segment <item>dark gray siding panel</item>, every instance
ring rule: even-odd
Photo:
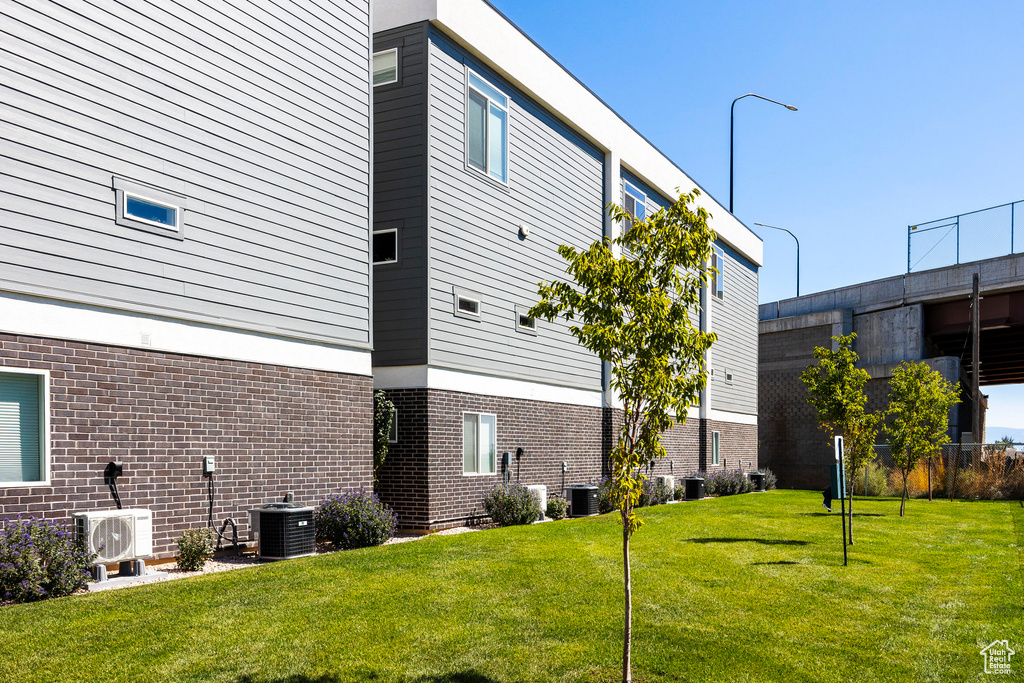
[[[427,364],[427,216],[427,47],[428,23],[423,23],[374,34],[374,52],[398,47],[399,51],[399,82],[374,88],[374,226],[375,230],[398,229],[399,263],[374,266],[374,337],[373,366]]]
[[[0,10],[0,244],[0,288],[363,348],[370,346],[368,1],[330,0],[311,12],[300,1],[254,4],[215,0],[205,3],[130,0],[117,4],[2,3]],[[113,177],[146,185],[186,198],[183,240],[115,224]]]
[[[585,247],[602,236],[603,158],[538,107],[487,72],[481,74],[504,89],[510,100],[509,114],[510,146],[508,187],[502,186],[465,165],[465,57],[441,36],[430,35],[430,244],[430,364],[526,380],[599,390],[601,386],[601,365],[597,358],[579,346],[565,321],[539,322],[536,337],[515,330],[515,307],[536,304],[538,282],[565,277],[565,264],[556,251],[561,243]],[[454,316],[453,287],[474,292],[483,298],[479,321]],[[532,229],[525,241],[518,234],[521,223]]]
[[[757,414],[758,302],[758,271],[740,262],[731,253],[725,253],[724,300],[712,297],[712,310],[711,327],[719,336],[712,348],[712,365],[715,369],[715,378],[711,384],[710,405],[712,409],[749,414]],[[726,382],[726,370],[733,374],[732,384]]]

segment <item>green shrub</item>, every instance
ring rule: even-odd
[[[554,520],[560,520],[566,517],[568,513],[569,505],[568,501],[566,499],[559,497],[553,497],[547,500],[546,516]]]
[[[34,518],[5,520],[3,529],[0,533],[0,599],[18,602],[28,602],[69,595],[87,584],[90,566],[95,557],[87,552],[62,525],[47,519]]]
[[[518,483],[511,483],[505,486],[496,486],[484,499],[484,508],[493,521],[500,526],[520,525],[533,523],[540,518],[541,512],[538,500],[533,495],[526,487]]]
[[[652,476],[648,476],[644,481],[642,485],[640,499],[639,497],[638,507],[644,507],[665,504],[672,498],[673,491]]]
[[[680,483],[676,484],[673,492],[675,501],[685,500],[685,482],[681,481]]]
[[[769,468],[765,468],[761,470],[765,477],[764,482],[766,491],[776,489],[777,483],[777,477]]]
[[[853,475],[853,491],[854,495],[863,496],[874,496],[874,497],[886,495],[887,491],[888,473],[885,468],[876,463],[872,462],[865,466],[867,473],[867,485],[865,489],[865,473],[863,469]]]
[[[605,514],[613,511],[617,509],[611,500],[611,481],[609,477],[604,477],[598,486],[598,510],[599,514]]]
[[[378,499],[376,495],[361,489],[357,491],[331,495],[317,508],[314,519],[317,538],[329,542],[336,548],[351,549],[379,546],[394,536],[398,521],[396,514]]]
[[[197,571],[203,568],[207,560],[211,558],[213,554],[215,543],[213,530],[207,527],[185,530],[177,542],[178,552],[176,559],[177,567],[184,571]]]

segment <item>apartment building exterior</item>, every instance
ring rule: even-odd
[[[558,245],[584,246],[620,230],[603,209],[611,200],[638,214],[651,214],[697,184],[489,4],[479,0],[377,1],[374,6],[374,233],[373,384],[388,393],[398,409],[389,456],[381,474],[381,495],[398,513],[403,526],[434,530],[482,515],[481,498],[505,477],[560,493],[564,485],[599,481],[605,472],[604,455],[616,437],[619,411],[600,360],[578,345],[566,321],[534,321],[526,313],[537,300],[537,283],[566,277]],[[711,225],[719,235],[714,260],[722,275],[705,292],[699,325],[720,335],[707,362],[715,372],[699,405],[664,438],[670,455],[650,472],[683,476],[696,469],[756,467],[757,399],[757,281],[762,242],[705,192],[698,202],[712,214]]]
[[[319,3],[141,2],[1,4],[4,43],[0,55],[0,518],[27,515],[65,518],[73,512],[114,507],[102,475],[109,461],[124,463],[118,486],[125,506],[152,509],[154,553],[169,556],[182,529],[207,524],[209,498],[200,460],[215,456],[217,491],[211,516],[216,524],[234,516],[246,537],[246,510],[293,492],[301,503],[315,504],[331,491],[370,486],[372,469],[371,290],[370,255],[371,168],[370,11],[369,0],[328,0]]]

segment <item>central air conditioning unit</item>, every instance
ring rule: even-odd
[[[316,554],[315,507],[304,507],[289,503],[273,503],[260,508],[250,510],[250,528],[258,538],[257,552],[259,559],[277,560],[297,558]]]
[[[674,481],[674,476],[668,475],[657,475],[655,479],[657,483],[665,487],[670,493],[674,493],[675,484]]]
[[[152,557],[152,512],[147,509],[117,509],[76,513],[72,515],[77,540],[81,540],[89,553],[96,554],[95,563],[101,565],[130,560]]]

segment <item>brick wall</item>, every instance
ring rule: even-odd
[[[402,525],[412,527],[410,520],[429,520],[428,460],[429,444],[427,424],[427,389],[392,389],[386,392],[396,408],[397,424],[397,442],[389,445],[388,454],[379,473],[378,492],[381,500],[395,510]]]
[[[173,556],[178,535],[186,528],[206,525],[208,510],[207,480],[201,477],[201,457],[216,456],[214,520],[218,527],[229,516],[241,524],[241,539],[248,536],[248,510],[294,491],[297,502],[314,505],[332,491],[370,486],[372,473],[372,380],[368,377],[21,336],[0,335],[0,366],[50,370],[51,487],[0,488],[0,519],[22,514],[64,519],[72,512],[116,507],[103,480],[103,469],[110,460],[124,461],[124,474],[117,482],[124,507],[151,508],[154,516],[154,553],[159,557]]]

